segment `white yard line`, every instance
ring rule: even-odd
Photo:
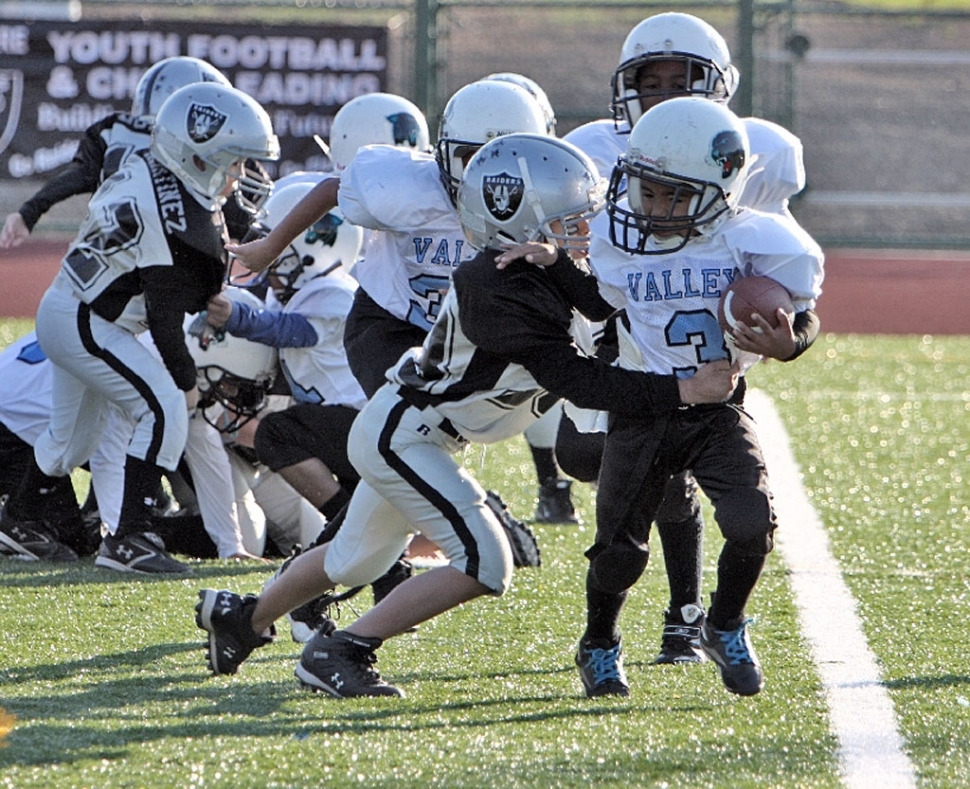
[[[829,549],[828,536],[802,486],[799,470],[792,456],[787,433],[770,397],[755,389],[746,394],[746,406],[757,421],[759,438],[765,455],[779,523],[775,542],[791,574],[791,582],[801,630],[808,642],[826,694],[832,729],[839,742],[839,757],[845,785],[851,789],[917,787],[915,770],[904,751],[891,699],[881,679],[881,672],[864,636],[854,600]]]

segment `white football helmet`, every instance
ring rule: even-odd
[[[335,115],[331,129],[329,145],[331,158],[337,171],[345,169],[359,148],[371,144],[385,144],[423,152],[431,152],[430,135],[426,118],[419,108],[408,100],[398,95],[378,92],[359,96],[344,104]]]
[[[494,138],[513,133],[546,134],[546,120],[539,103],[523,88],[510,82],[483,80],[465,86],[454,93],[445,106],[440,124],[435,153],[441,173],[442,182],[455,202],[466,158],[483,145]]]
[[[571,251],[587,252],[589,243],[588,221],[604,208],[606,184],[591,159],[576,146],[548,135],[510,134],[493,140],[482,147],[467,165],[458,194],[458,212],[466,237],[478,249],[500,249],[502,243],[548,240]]]
[[[536,81],[521,74],[510,72],[501,72],[488,75],[483,79],[508,82],[519,85],[528,91],[539,104],[546,119],[546,131],[551,136],[555,135],[557,121],[553,107],[546,93]]]
[[[677,97],[654,106],[644,114],[631,131],[626,152],[620,156],[611,178],[607,199],[611,240],[617,247],[636,254],[666,254],[683,248],[695,234],[711,234],[725,218],[738,210],[739,199],[749,172],[751,156],[744,124],[726,105],[697,97]],[[648,249],[647,238],[653,242]]]
[[[269,280],[279,301],[285,305],[299,289],[313,278],[327,274],[341,264],[348,270],[355,264],[363,243],[363,229],[345,220],[339,208],[334,208],[318,220],[292,242],[288,246],[268,270]],[[288,185],[274,191],[264,205],[265,217],[261,219],[257,231],[270,231],[291,211],[314,186],[314,182],[306,181]]]
[[[611,80],[612,95],[611,108],[617,128],[631,129],[643,113],[640,98],[666,99],[675,96],[693,95],[726,102],[735,91],[739,79],[737,69],[732,65],[729,48],[720,33],[705,21],[687,13],[669,12],[655,15],[643,20],[631,30],[622,46],[619,65]],[[683,88],[675,91],[658,89],[640,88],[640,76],[647,63],[662,62],[679,62],[684,68]]]
[[[258,205],[271,191],[272,182],[257,170],[246,167],[246,159],[272,161],[279,158],[280,146],[267,113],[257,102],[241,90],[212,83],[196,83],[178,89],[163,103],[156,117],[150,150],[154,158],[177,176],[201,204],[213,210],[225,202],[228,186],[234,178],[236,197],[242,207],[254,215]]]
[[[211,82],[227,87],[232,85],[223,73],[210,64],[197,58],[186,56],[176,56],[160,60],[143,73],[136,86],[131,111],[132,115],[154,118],[164,101],[178,89],[187,85],[203,82]]]
[[[255,342],[213,329],[206,321],[204,314],[186,316],[184,324],[187,347],[197,367],[197,383],[200,395],[199,408],[206,420],[222,432],[234,432],[255,417],[265,405],[267,395],[276,378],[278,353],[274,347]],[[256,295],[242,288],[229,287],[222,293],[231,300],[259,309],[266,307]],[[225,415],[207,413],[208,409],[217,402],[226,409]]]

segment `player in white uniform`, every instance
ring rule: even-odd
[[[600,310],[585,313],[593,319],[623,308],[630,327],[620,333],[620,363],[633,369],[689,376],[702,364],[742,352],[789,361],[805,350],[817,335],[817,323],[808,315],[820,293],[824,262],[820,248],[791,217],[739,208],[739,198],[751,161],[744,124],[722,104],[697,97],[676,97],[651,108],[636,124],[611,179],[606,213],[593,222],[590,258],[593,275],[585,279],[592,296],[599,292]],[[588,695],[627,694],[618,623],[625,596],[647,565],[649,532],[670,477],[689,469],[712,502],[725,543],[718,561],[718,581],[711,608],[701,623],[700,646],[717,664],[727,690],[742,695],[756,695],[764,684],[761,668],[746,632],[745,605],[771,549],[775,524],[763,461],[752,421],[743,410],[743,379],[731,403],[678,410],[662,418],[611,416],[600,478],[596,541],[589,551],[587,626],[576,659]],[[717,305],[722,291],[736,276],[763,275],[779,281],[790,291],[797,313],[774,328],[764,319],[735,333],[734,351],[717,324]]]
[[[727,103],[739,82],[726,42],[712,26],[691,14],[671,12],[650,16],[631,29],[623,45],[618,66],[612,80],[612,119],[599,120],[580,126],[565,137],[589,155],[607,178],[621,154],[625,153],[631,127],[650,108],[674,96],[693,95]],[[670,591],[659,652],[654,663],[697,663],[704,659],[699,643],[700,627],[704,611],[701,588],[703,518],[696,485],[688,473],[673,477],[657,517],[657,529],[662,544]],[[753,163],[738,204],[789,216],[788,199],[805,187],[805,176],[801,140],[777,124],[753,117],[741,119],[748,136]],[[576,437],[571,425],[565,425],[563,435]]]
[[[8,249],[24,242],[41,216],[57,203],[75,195],[94,192],[102,182],[116,172],[131,152],[147,149],[150,145],[152,123],[163,101],[177,89],[198,82],[211,82],[229,87],[229,81],[219,70],[204,61],[189,56],[175,56],[158,62],[145,71],[137,83],[130,113],[112,113],[85,130],[72,161],[56,174],[15,212],[7,217],[0,235],[0,249]],[[238,211],[231,203],[228,208],[233,219]]]
[[[278,370],[278,353],[275,347],[222,332],[213,338],[204,314],[187,318],[190,336],[188,344],[199,371],[200,410],[202,421],[216,437],[206,443],[213,446],[206,458],[208,465],[219,466],[221,479],[200,478],[192,465],[195,451],[185,450],[201,507],[208,496],[216,498],[220,512],[225,512],[225,499],[236,508],[238,520],[249,551],[262,556],[267,537],[284,556],[297,544],[313,538],[324,526],[324,518],[283,479],[258,461],[253,448],[253,438],[261,418],[291,403],[289,396],[271,395]],[[243,309],[258,311],[265,306],[253,291],[231,286],[222,292],[222,298]]]
[[[55,365],[51,422],[35,446],[35,463],[0,515],[0,530],[21,544],[45,540],[44,493],[92,455],[102,437],[109,401],[120,407],[137,426],[126,457],[124,499],[117,535],[105,536],[99,552],[142,572],[180,571],[183,567],[144,534],[163,469],[175,470],[185,445],[189,413],[197,402],[196,369],[184,342],[183,315],[203,309],[209,297],[220,289],[226,271],[225,232],[220,205],[244,182],[253,194],[270,188],[245,170],[247,158],[272,159],[279,156],[279,145],[265,111],[243,92],[209,82],[182,87],[166,100],[156,118],[150,151],[131,155],[119,171],[106,180],[91,199],[88,215],[40,306],[35,327],[43,350]],[[149,329],[162,361],[153,356],[136,337]]]
[[[542,251],[560,266],[572,266],[567,249],[581,254],[587,242],[587,219],[602,207],[603,185],[589,159],[574,147],[545,135],[513,134],[490,141],[468,163],[458,200],[469,243],[486,250],[455,270],[434,327],[421,348],[409,350],[388,373],[388,380],[362,410],[351,433],[350,454],[363,479],[353,495],[344,526],[331,543],[301,555],[259,598],[212,590],[201,591],[196,623],[209,633],[209,662],[215,673],[233,673],[250,652],[267,641],[267,629],[285,612],[337,584],[353,586],[378,577],[400,555],[416,531],[426,535],[442,549],[449,563],[412,577],[343,631],[318,633],[306,647],[296,671],[304,685],[339,696],[404,695],[386,683],[372,667],[382,641],[476,596],[503,594],[510,582],[513,560],[495,512],[485,503],[485,492],[451,455],[470,441],[492,443],[520,433],[560,397],[621,412],[674,409],[685,402],[718,402],[729,395],[735,382],[727,362],[709,366],[692,380],[680,382],[674,375],[654,376],[615,368],[577,353],[569,333],[572,305],[542,269],[520,262],[501,272],[494,261],[505,243],[534,242],[517,246],[511,256]],[[539,244],[545,238],[564,247]]]
[[[343,345],[344,324],[358,285],[346,271],[356,260],[362,244],[362,230],[344,219],[339,209],[333,209],[306,231],[266,273],[281,309],[253,308],[219,294],[210,299],[206,315],[210,326],[278,349],[288,388],[297,405],[266,416],[256,432],[255,448],[258,458],[293,484],[327,519],[333,519],[346,503],[359,478],[346,456],[346,437],[351,424],[367,398],[351,372]],[[269,232],[314,186],[306,182],[283,187],[266,201],[262,232]]]
[[[345,343],[350,365],[368,397],[382,385],[385,372],[407,348],[420,345],[438,312],[453,269],[475,255],[462,233],[454,202],[465,159],[489,139],[513,132],[544,133],[546,121],[539,104],[522,88],[507,82],[488,81],[470,84],[456,92],[445,106],[434,157],[418,150],[376,145],[360,148],[338,178],[323,179],[266,238],[243,245],[231,245],[227,248],[249,269],[259,271],[272,264],[289,243],[326,212],[338,205],[348,221],[373,231],[355,271],[359,286],[347,324]]]
[[[359,285],[345,325],[344,344],[350,366],[368,398],[384,383],[386,370],[409,348],[421,345],[438,312],[454,269],[476,254],[465,239],[454,203],[464,164],[479,147],[491,139],[513,132],[545,134],[546,119],[537,101],[523,88],[508,82],[486,80],[464,86],[451,97],[444,110],[434,156],[415,149],[376,145],[362,146],[338,178],[323,179],[263,240],[227,247],[245,267],[259,271],[271,264],[295,238],[321,216],[338,205],[346,220],[371,231],[354,273]],[[490,499],[511,533],[526,531],[495,494]]]

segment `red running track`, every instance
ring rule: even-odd
[[[824,291],[817,308],[823,331],[845,333],[924,334],[970,334],[970,306],[967,302],[966,284],[970,279],[970,253],[941,251],[831,250],[827,252]],[[0,251],[0,317],[33,317],[40,299],[56,272],[69,240],[31,239],[15,249]]]

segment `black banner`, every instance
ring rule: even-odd
[[[234,85],[259,101],[269,113],[281,143],[282,155],[274,177],[298,170],[326,170],[331,167],[313,138],[315,134],[327,141],[333,116],[344,103],[361,94],[386,90],[387,30],[378,26],[352,26],[225,24],[212,25],[212,30],[195,23],[122,21],[22,22],[4,20],[0,25],[0,179],[40,178],[71,160],[83,130],[112,111],[129,111],[137,81],[147,68],[168,56],[187,55],[203,59],[220,69]]]

